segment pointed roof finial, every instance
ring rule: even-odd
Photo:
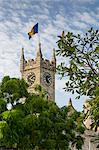
[[[24,48],[22,46],[22,50],[21,59],[25,59],[24,54]]]
[[[41,45],[40,41],[39,43],[39,46],[37,54],[37,58],[39,56],[42,58]]]
[[[68,106],[72,106],[72,101],[70,97],[68,104]]]
[[[53,48],[53,52],[52,61],[56,61],[55,50],[55,48]]]
[[[41,52],[41,43],[39,41],[39,49]]]
[[[73,107],[71,98],[70,97],[68,104],[67,109],[68,107],[68,116],[72,116],[74,113],[75,112],[76,112],[75,108]]]
[[[25,61],[24,52],[24,48],[22,48],[22,52],[20,62],[20,72],[23,73]]]

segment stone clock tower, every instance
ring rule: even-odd
[[[22,47],[22,53],[20,61],[20,70],[23,80],[24,78],[29,85],[28,90],[31,93],[35,92],[34,91],[34,89],[35,85],[39,84],[40,85],[47,91],[48,95],[48,99],[51,100],[55,101],[55,77],[56,63],[55,50],[53,50],[53,56],[51,61],[47,60],[48,59],[43,59],[42,53],[41,50],[41,43],[39,43],[39,47],[37,51],[37,55],[35,60],[33,59],[29,59],[31,60],[26,61],[24,55],[24,50]]]

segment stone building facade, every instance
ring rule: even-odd
[[[82,136],[84,139],[84,145],[82,146],[82,150],[99,150],[99,130],[98,128],[96,133],[93,128],[93,131],[90,126],[92,122],[91,118],[89,117],[87,117],[87,119],[86,117],[84,121],[83,119],[83,126],[85,127],[85,131],[83,135]],[[71,98],[68,104],[69,109],[70,107],[69,111],[70,109],[69,113],[69,117],[70,116],[76,111],[73,106],[72,103]],[[89,107],[85,105],[89,105],[86,103],[84,105],[84,112],[85,116],[87,114],[85,113],[89,111]],[[77,150],[75,145],[73,148],[72,146],[72,150]]]
[[[44,59],[42,54],[41,47],[41,43],[39,43],[39,47],[37,51],[37,55],[34,61],[34,59],[29,59],[27,62],[24,55],[24,50],[22,47],[22,53],[20,61],[20,71],[23,79],[25,79],[25,80],[29,85],[28,90],[31,94],[32,93],[36,91],[34,89],[35,85],[40,85],[46,90],[47,94],[47,98],[50,100],[56,101],[55,100],[55,79],[56,63],[55,51],[53,48],[53,56],[51,60]]]
[[[84,141],[83,150],[99,150],[99,128],[98,126],[96,132],[94,128],[92,128],[92,124],[94,123],[94,120],[90,114],[90,106],[89,102],[86,101],[83,106],[83,112],[85,117],[83,121],[83,125],[84,124],[86,129],[84,135],[83,136],[85,140]]]

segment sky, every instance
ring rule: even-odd
[[[98,30],[99,22],[99,0],[0,0],[0,82],[4,76],[8,75],[12,77],[16,77],[20,78],[21,76],[19,68],[20,64],[21,49],[24,47],[26,59],[35,58],[38,46],[39,38],[40,38],[41,45],[42,49],[43,57],[47,59],[51,59],[52,55],[52,52],[53,48],[57,49],[57,45],[58,35],[61,35],[62,31],[68,32],[69,31],[75,33],[79,33],[83,34],[85,32],[90,28],[93,27]],[[64,88],[66,79],[64,79],[60,80],[60,78],[56,73],[56,89],[55,87],[56,94],[56,98],[55,100],[58,106],[61,107],[67,105],[70,98],[71,96],[74,107],[79,111],[83,110],[82,109],[83,104],[86,99],[87,98],[83,96],[80,100],[75,100],[76,94],[74,95],[65,92],[63,89]],[[28,38],[28,34],[27,34],[31,29],[38,21],[39,27],[39,31],[38,35],[36,34],[30,41]],[[61,63],[61,59],[57,58],[57,64]]]

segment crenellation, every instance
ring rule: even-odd
[[[28,70],[35,67],[36,64],[37,66],[37,62],[36,59],[28,59],[30,60],[26,61],[25,65],[24,70]]]
[[[55,62],[53,62],[49,60],[46,59],[42,61],[42,67],[47,69],[48,67],[50,71],[51,69],[52,71],[55,70],[56,66]]]
[[[49,68],[49,70],[54,70],[56,66],[55,64],[56,63],[47,59],[43,59],[42,57],[41,63],[42,67],[47,68]],[[30,68],[34,66],[34,65],[38,65],[39,61],[36,59],[30,59],[27,61],[25,60],[24,68],[25,70]]]

